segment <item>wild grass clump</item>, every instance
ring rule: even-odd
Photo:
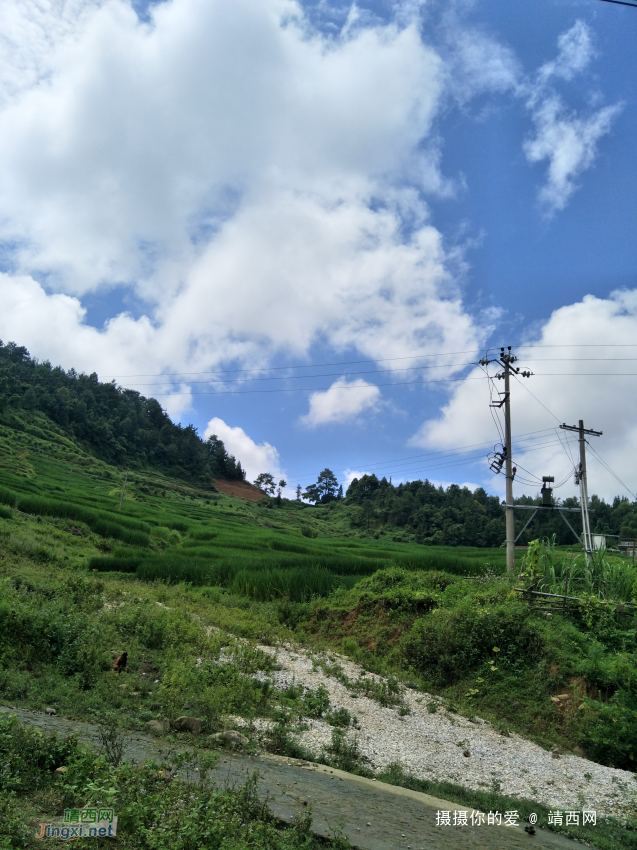
[[[0,504],[6,505],[10,507],[16,507],[17,503],[17,494],[10,490],[4,487],[0,487]]]
[[[444,553],[438,553],[434,551],[425,551],[422,555],[417,557],[411,556],[395,558],[395,563],[403,569],[429,571],[434,570],[456,575],[470,576],[483,575],[490,571],[492,565],[485,563],[480,563],[479,559]]]
[[[117,522],[112,521],[111,516],[105,511],[94,511],[70,502],[59,501],[35,495],[19,495],[3,488],[0,491],[0,501],[17,508],[20,512],[37,516],[47,516],[73,520],[85,523],[93,531],[103,537],[118,539],[132,545],[146,547],[150,545],[150,539],[148,534],[150,527],[147,523],[121,516],[117,516]]]
[[[605,549],[593,551],[589,561],[583,553],[575,555],[557,549],[554,535],[552,539],[534,540],[530,544],[523,562],[523,575],[535,582],[535,589],[547,592],[575,596],[593,596],[604,601],[627,602],[637,597],[637,571],[629,561],[609,560]]]

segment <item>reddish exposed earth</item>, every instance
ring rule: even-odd
[[[213,479],[214,486],[222,493],[226,495],[231,496],[245,500],[257,501],[265,497],[265,494],[253,485],[246,482],[230,481],[219,479]]]

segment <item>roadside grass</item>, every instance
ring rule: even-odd
[[[0,782],[0,848],[31,848],[39,846],[41,839],[35,838],[34,822],[57,821],[63,828],[62,817],[65,809],[89,805],[114,808],[118,816],[118,836],[112,842],[123,850],[135,850],[151,847],[155,850],[187,850],[194,847],[266,850],[345,850],[351,845],[341,838],[322,840],[311,834],[311,815],[307,812],[289,825],[278,824],[258,794],[256,776],[251,777],[240,787],[220,789],[209,783],[207,776],[215,757],[205,753],[182,753],[173,758],[174,765],[149,761],[141,765],[123,762],[78,744],[74,737],[59,738],[22,727],[12,718],[0,718],[0,756],[3,766]],[[185,769],[198,776],[198,781],[188,782],[172,772]],[[78,848],[93,846],[94,839],[76,839]]]

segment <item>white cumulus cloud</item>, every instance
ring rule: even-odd
[[[227,451],[239,459],[247,475],[248,480],[253,481],[259,473],[268,472],[273,475],[277,481],[285,477],[280,465],[279,452],[275,447],[266,442],[258,444],[248,436],[241,427],[228,425],[221,418],[215,417],[209,421],[204,433],[205,440],[214,434],[223,441]]]
[[[349,382],[345,379],[338,379],[327,391],[311,393],[309,404],[309,412],[301,418],[301,422],[311,427],[333,423],[343,423],[353,420],[365,411],[372,411],[378,407],[381,396],[379,388],[363,379],[356,379]]]
[[[305,356],[316,343],[376,356],[404,356],[475,347],[490,330],[465,310],[457,277],[458,255],[443,246],[442,234],[430,223],[425,193],[449,194],[450,185],[439,170],[440,144],[432,128],[444,100],[448,79],[440,53],[421,38],[416,8],[389,23],[354,15],[340,34],[328,37],[313,28],[295,0],[173,0],[151,7],[149,23],[141,23],[126,0],[68,0],[44,4],[28,0],[7,0],[0,15],[6,62],[0,64],[0,239],[14,286],[24,287],[28,313],[15,302],[3,304],[8,336],[27,343],[36,356],[52,356],[63,365],[101,371],[131,385],[127,374],[206,370],[223,362],[262,367],[276,352]],[[127,285],[147,307],[140,320],[123,313],[98,331],[89,329],[80,299],[89,291]],[[173,411],[187,408],[191,399],[175,384],[169,403]],[[63,309],[65,332],[53,340],[48,316]],[[502,73],[493,71],[491,86],[500,89]]]
[[[570,197],[577,187],[576,178],[593,164],[597,154],[597,146],[600,139],[610,131],[613,121],[622,109],[621,105],[617,104],[599,109],[587,117],[581,118],[567,110],[559,97],[555,95],[545,98],[534,110],[533,117],[536,128],[535,136],[524,143],[524,151],[529,162],[534,163],[548,160],[548,171],[546,183],[540,190],[539,199],[550,213],[564,209]]]
[[[571,473],[577,458],[577,445],[563,447],[558,440],[567,436],[559,427],[559,423],[576,424],[583,418],[586,427],[604,432],[602,437],[591,437],[588,466],[590,492],[610,498],[637,492],[637,398],[632,390],[637,334],[637,291],[617,291],[605,299],[587,295],[582,301],[557,309],[538,332],[529,338],[528,347],[519,347],[520,365],[532,369],[534,376],[511,381],[513,435],[537,433],[528,440],[514,440],[514,459],[518,464],[518,475],[531,480],[529,473],[541,481],[535,485],[514,484],[516,493],[533,493],[540,488],[542,475],[554,475],[557,482],[565,478],[567,483],[555,495],[577,495]],[[446,449],[486,442],[497,443],[499,437],[491,416],[486,380],[472,380],[484,374],[476,369],[452,394],[439,417],[425,422],[413,442],[427,448]],[[595,458],[594,451],[598,452],[623,483],[625,487]],[[499,476],[492,479],[493,486],[503,482]],[[485,451],[484,471],[488,476]]]
[[[526,93],[527,103],[535,128],[534,134],[523,143],[523,150],[529,163],[548,161],[547,179],[539,192],[540,203],[549,215],[564,209],[577,186],[577,178],[593,165],[596,158],[599,140],[610,131],[614,120],[621,111],[622,103],[606,106],[583,115],[566,107],[562,97],[549,86],[552,77],[568,81],[584,71],[595,55],[591,30],[583,21],[576,21],[574,26],[558,38],[558,58],[542,65],[532,83],[521,86],[521,92]]]

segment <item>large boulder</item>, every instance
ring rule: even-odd
[[[234,748],[243,747],[249,744],[249,739],[238,731],[228,730],[227,731],[216,733],[210,736],[210,739],[218,744],[230,746]]]
[[[203,727],[203,721],[199,718],[185,716],[181,716],[172,722],[172,726],[176,731],[189,732],[195,734],[201,734]]]
[[[165,734],[169,728],[169,722],[164,719],[159,720],[152,720],[147,723],[148,728],[151,733],[159,735]]]

